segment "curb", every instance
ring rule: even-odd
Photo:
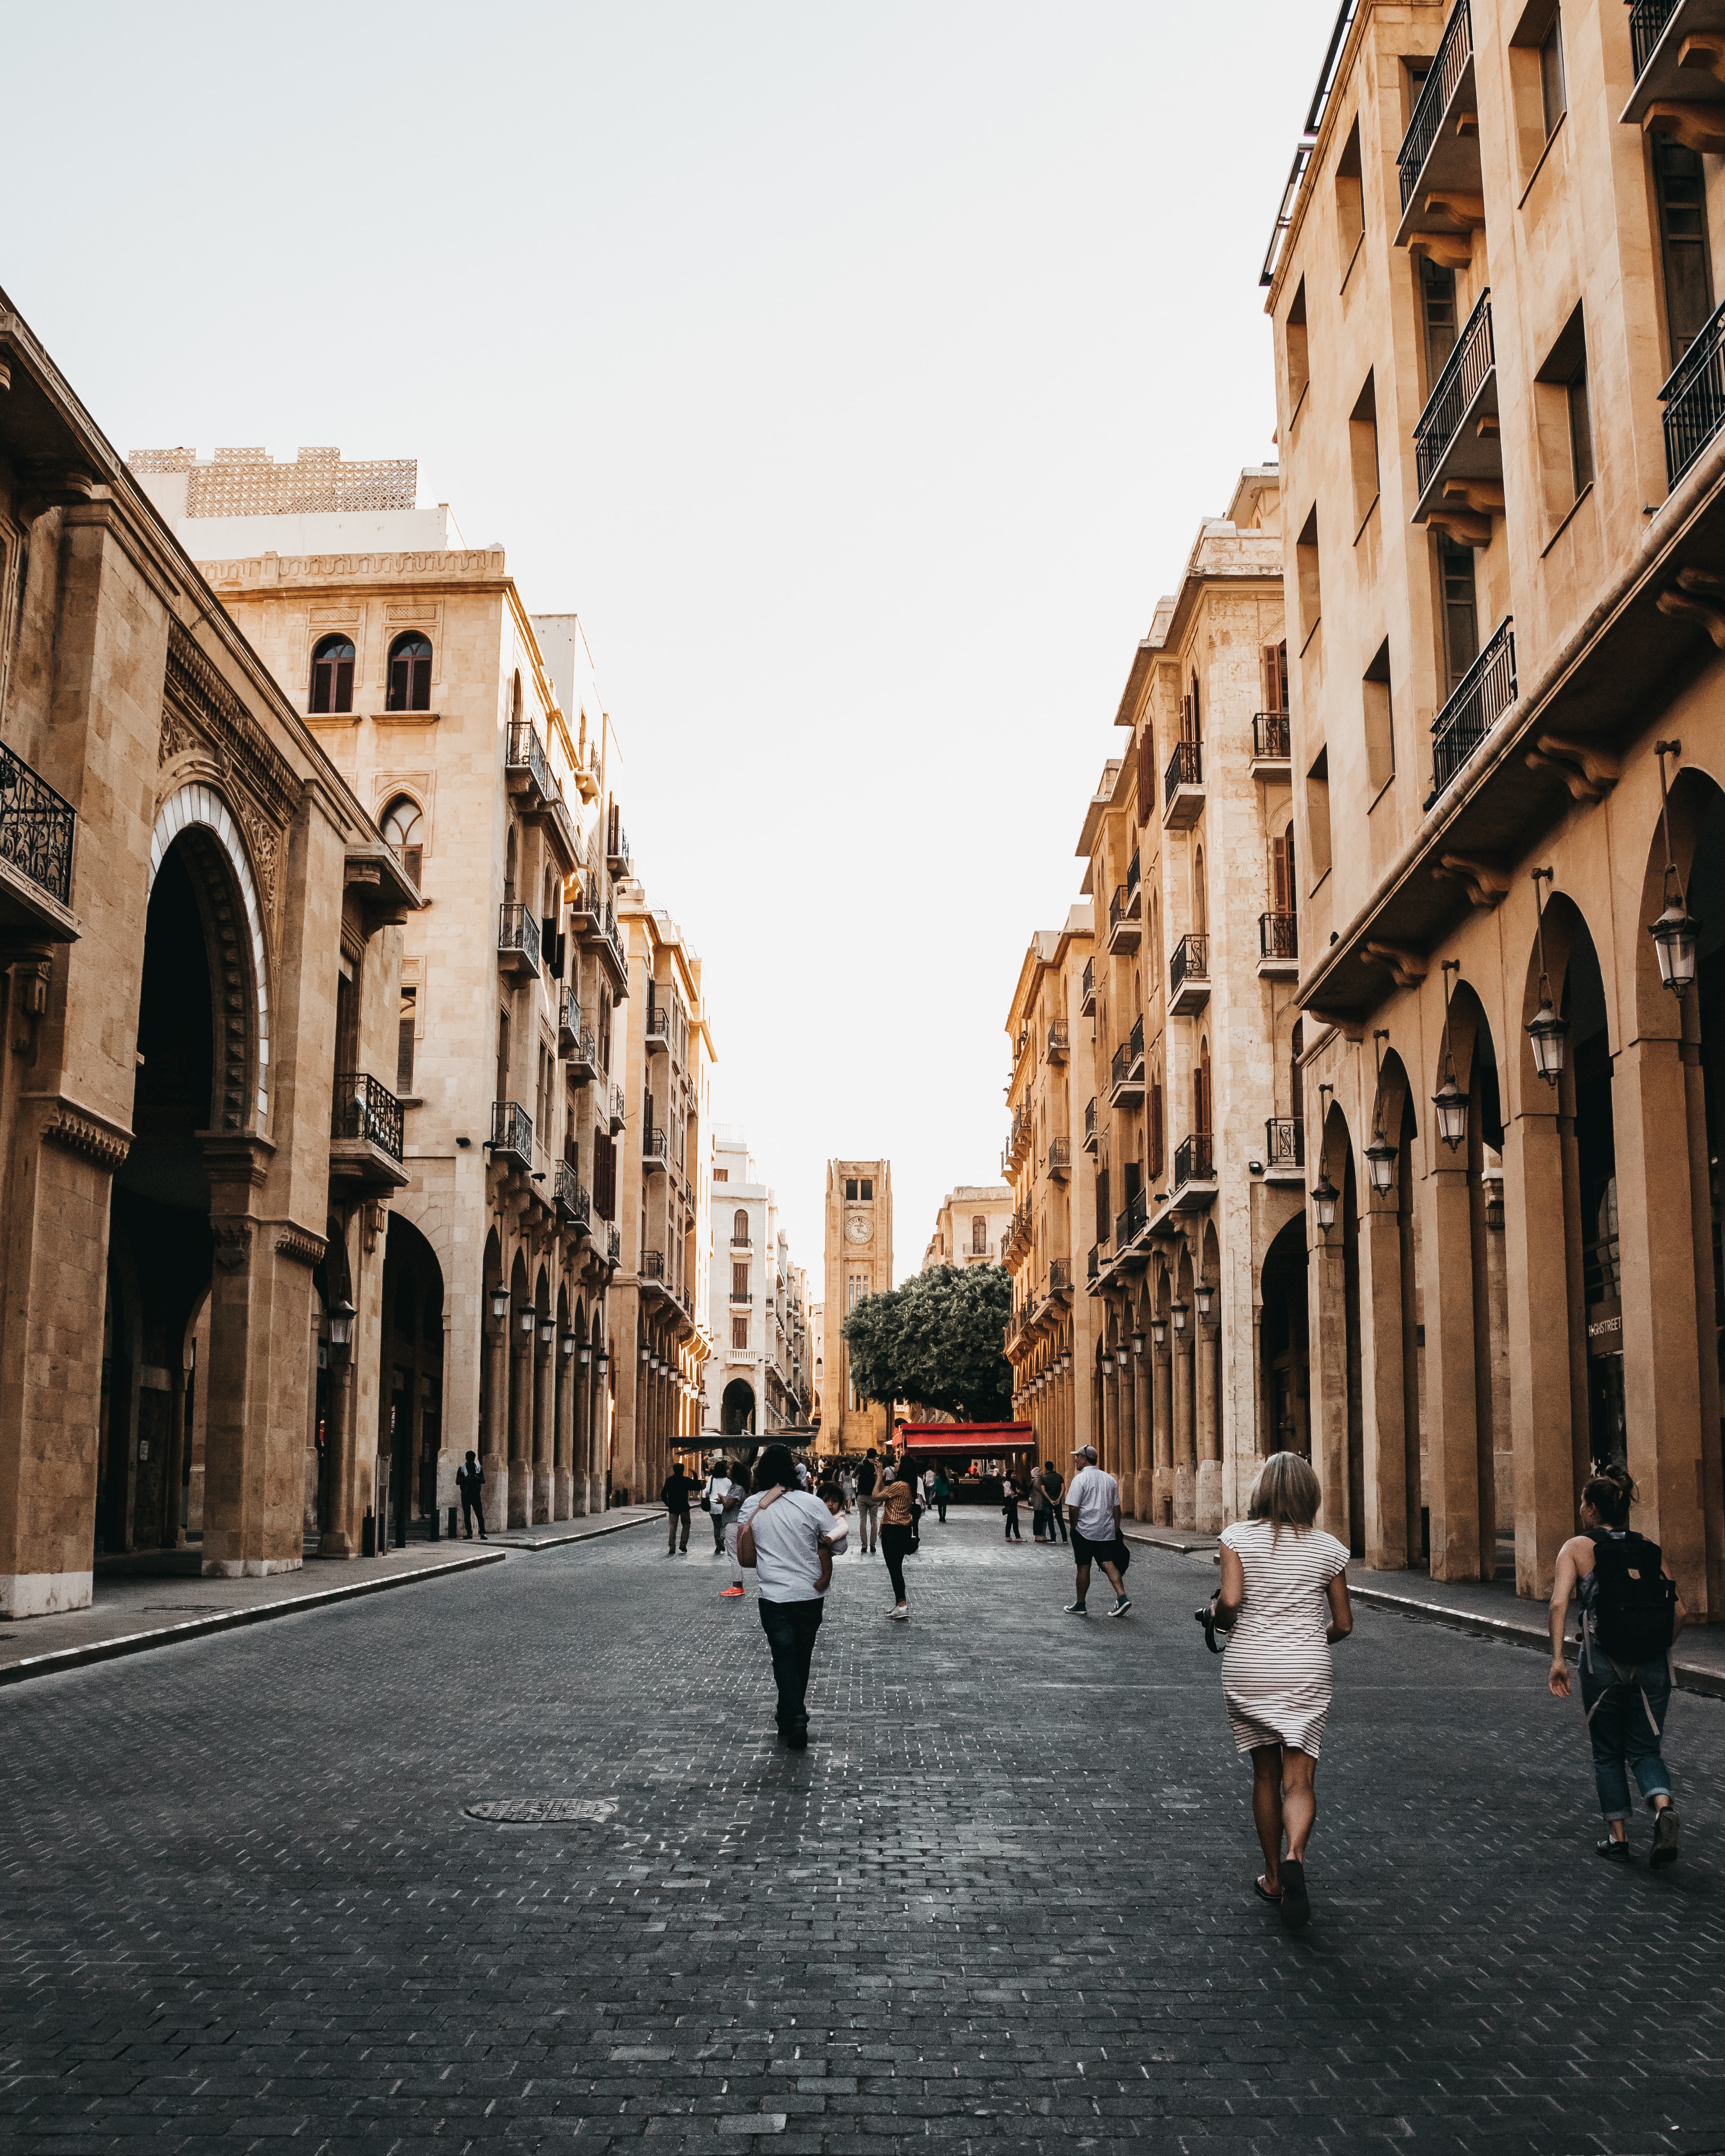
[[[1215,1545],[1213,1539],[1202,1542],[1184,1542],[1167,1535],[1136,1529],[1122,1521],[1122,1532],[1123,1538],[1149,1547],[1160,1548],[1183,1554],[1210,1555]]]
[[[501,1545],[501,1548],[535,1552],[582,1543],[652,1523],[656,1515],[623,1520],[583,1532],[552,1536],[530,1541],[512,1542]]]
[[[16,1683],[330,1605],[400,1587],[458,1574],[475,1568],[503,1562],[507,1552],[501,1549],[435,1566],[427,1567],[196,1619],[175,1626],[124,1635],[53,1651],[0,1667],[0,1686]]]

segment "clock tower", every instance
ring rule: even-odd
[[[848,1353],[841,1334],[845,1318],[860,1300],[894,1286],[891,1170],[887,1160],[831,1160],[827,1163],[824,1251],[824,1327],[819,1451],[860,1455],[870,1447],[883,1450],[891,1433],[890,1409],[857,1399],[850,1386]]]

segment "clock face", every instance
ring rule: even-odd
[[[867,1217],[859,1214],[852,1214],[847,1219],[846,1231],[849,1240],[857,1243],[867,1242],[870,1238],[872,1232],[871,1224]]]

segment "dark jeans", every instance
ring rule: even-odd
[[[935,1501],[940,1523],[946,1523],[947,1520],[948,1497],[937,1494]]]
[[[472,1537],[474,1519],[477,1517],[480,1535],[485,1537],[485,1531],[483,1511],[482,1491],[464,1485],[461,1491],[464,1525],[468,1538]]]
[[[807,1723],[806,1693],[814,1642],[824,1611],[822,1599],[780,1603],[762,1599],[759,1602],[761,1620],[769,1644],[778,1697],[776,1720],[781,1731]]]
[[[880,1546],[885,1556],[896,1603],[902,1604],[906,1599],[902,1560],[911,1553],[916,1533],[911,1527],[883,1525],[880,1531]]]
[[[711,1522],[716,1553],[722,1552],[724,1546],[724,1517],[722,1511],[711,1514]]]
[[[669,1548],[674,1550],[677,1548],[679,1524],[680,1524],[681,1547],[686,1552],[690,1531],[690,1514],[686,1506],[680,1510],[668,1509]]]
[[[1661,1753],[1662,1729],[1671,1689],[1666,1661],[1662,1659],[1640,1666],[1615,1666],[1594,1647],[1591,1670],[1584,1660],[1579,1671],[1582,1702],[1588,1711],[1588,1727],[1601,1809],[1606,1822],[1627,1821],[1632,1814],[1628,1775],[1633,1772],[1644,1799],[1672,1793],[1671,1777]]]
[[[1003,1507],[1005,1521],[1004,1538],[1022,1539],[1019,1529],[1018,1507],[1014,1504],[1008,1504]]]

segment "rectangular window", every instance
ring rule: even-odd
[[[1390,679],[1389,647],[1387,637],[1366,670],[1363,681],[1363,726],[1368,786],[1374,798],[1394,777],[1395,769]]]
[[[1316,890],[1331,867],[1331,842],[1327,744],[1310,767],[1305,789],[1308,834],[1308,855],[1312,866],[1312,889]]]
[[[1443,267],[1423,254],[1420,259],[1421,316],[1426,371],[1425,395],[1429,398],[1455,347],[1457,335],[1455,273],[1453,268]]]
[[[731,1326],[731,1341],[733,1349],[747,1351],[749,1346],[749,1319],[746,1315],[732,1316]]]
[[[413,1096],[415,1055],[415,1033],[417,1010],[417,987],[403,986],[400,993],[398,1057],[395,1091],[399,1097]]]
[[[1534,388],[1534,410],[1548,520],[1553,527],[1566,516],[1594,478],[1594,454],[1587,376],[1587,350],[1583,308],[1578,304],[1537,375]]]
[[[1270,716],[1284,716],[1288,712],[1287,644],[1284,640],[1276,644],[1266,646],[1263,650],[1264,712]]]
[[[1548,141],[1566,109],[1566,93],[1561,31],[1561,12],[1554,13],[1549,28],[1539,47],[1540,84],[1544,132]]]
[[[745,1299],[750,1296],[750,1266],[746,1264],[733,1264],[732,1293],[733,1299]]]
[[[1340,283],[1345,285],[1353,260],[1363,238],[1363,209],[1359,127],[1357,118],[1338,157],[1334,181],[1340,268]]]
[[[506,1009],[500,1011],[498,1024],[495,1098],[500,1101],[510,1099],[511,1065],[510,1016]]]
[[[1446,696],[1452,695],[1479,655],[1474,550],[1440,536],[1436,546],[1441,587],[1444,651],[1447,681]]]
[[[712,1180],[716,1183],[728,1182],[728,1169],[715,1168],[712,1173]]]
[[[874,1194],[872,1178],[865,1178],[860,1180],[860,1197],[861,1201],[872,1202]]]
[[[845,1196],[848,1201],[855,1201],[858,1193],[858,1183],[856,1178],[846,1178],[845,1188]]]
[[[616,1146],[613,1139],[596,1129],[593,1137],[593,1205],[598,1215],[608,1222],[616,1219]]]
[[[1286,389],[1290,424],[1300,408],[1309,385],[1309,374],[1305,285],[1302,278],[1291,300],[1285,327]]]
[[[1574,495],[1578,498],[1592,482],[1594,475],[1586,368],[1584,358],[1566,386]]]
[[[1673,368],[1712,314],[1714,301],[1707,216],[1705,175],[1702,156],[1673,141],[1660,137],[1654,141],[1652,154],[1669,343],[1668,364]]]
[[[1296,549],[1300,617],[1301,648],[1303,654],[1322,617],[1322,598],[1317,516],[1314,504],[1300,532]]]
[[[1112,1223],[1110,1205],[1109,1170],[1105,1165],[1096,1169],[1095,1186],[1096,1219],[1096,1240],[1100,1244],[1106,1244],[1111,1240]]]
[[[1379,494],[1378,442],[1375,403],[1374,375],[1369,372],[1350,418],[1349,425],[1356,539],[1362,530]]]

